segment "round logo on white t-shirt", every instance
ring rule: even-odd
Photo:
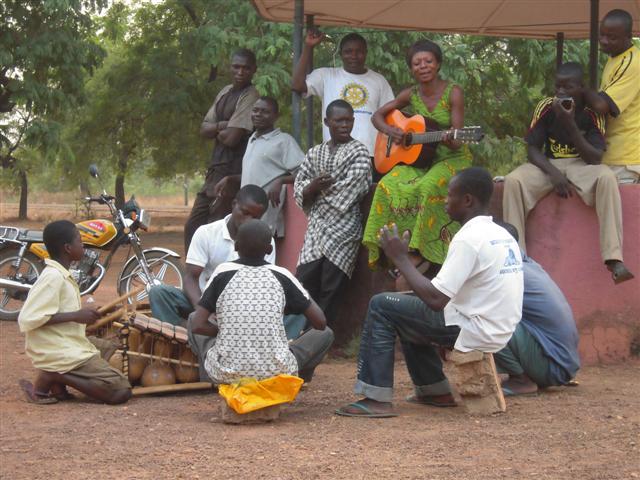
[[[341,98],[349,103],[354,109],[362,107],[366,104],[369,98],[369,94],[365,86],[358,83],[353,82],[347,84],[342,90],[341,94]]]

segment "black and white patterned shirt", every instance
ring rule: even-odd
[[[207,353],[204,365],[209,376],[217,383],[228,384],[233,383],[244,377],[252,377],[260,380],[283,374],[296,375],[298,370],[297,360],[289,349],[283,322],[283,315],[302,313],[308,308],[311,302],[309,295],[299,282],[288,270],[262,261],[254,262],[244,259],[220,264],[213,273],[208,287],[202,295],[199,305],[211,312],[216,313],[219,332],[214,345]]]
[[[308,218],[308,226],[298,264],[305,264],[325,257],[350,277],[354,269],[356,257],[362,236],[362,217],[359,202],[367,194],[372,181],[370,157],[366,146],[356,139],[344,144],[340,144],[335,152],[331,153],[328,142],[321,143],[309,150],[297,174],[294,185],[294,194],[296,202],[303,209]],[[303,189],[315,178],[322,174],[329,174],[336,180],[328,189],[320,193],[311,206],[303,206]]]

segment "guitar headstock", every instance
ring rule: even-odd
[[[461,129],[456,129],[454,139],[466,143],[477,143],[481,141],[484,137],[484,133],[481,126],[473,126],[471,127],[465,127]]]

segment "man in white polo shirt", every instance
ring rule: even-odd
[[[421,275],[410,260],[407,252],[409,236],[406,231],[400,239],[395,225],[391,231],[386,227],[381,231],[381,245],[387,256],[404,276],[416,295],[382,293],[372,298],[362,332],[355,392],[366,397],[336,410],[338,415],[382,418],[396,416],[392,409],[394,356],[396,338],[400,338],[409,372],[415,387],[415,394],[407,399],[412,402],[443,407],[456,405],[443,370],[437,347],[453,348],[463,352],[473,351],[497,352],[507,344],[521,318],[523,298],[522,257],[517,243],[507,231],[494,223],[487,212],[494,184],[490,174],[482,168],[472,167],[458,173],[449,183],[446,209],[451,219],[463,225],[451,242],[446,259],[438,275],[431,282]]]
[[[172,286],[163,285],[150,288],[149,294],[152,316],[162,321],[181,326],[198,303],[210,277],[219,264],[237,259],[238,255],[235,249],[235,237],[239,226],[249,219],[260,219],[268,205],[267,194],[257,185],[247,185],[240,189],[232,204],[232,213],[222,219],[199,227],[193,236],[186,259],[186,273],[182,290]],[[270,263],[275,263],[275,246],[272,240],[273,250],[265,259]]]

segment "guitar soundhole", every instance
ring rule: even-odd
[[[403,145],[406,148],[410,147],[412,145],[411,141],[412,143],[413,136],[412,132],[408,132],[405,136],[404,138]]]

